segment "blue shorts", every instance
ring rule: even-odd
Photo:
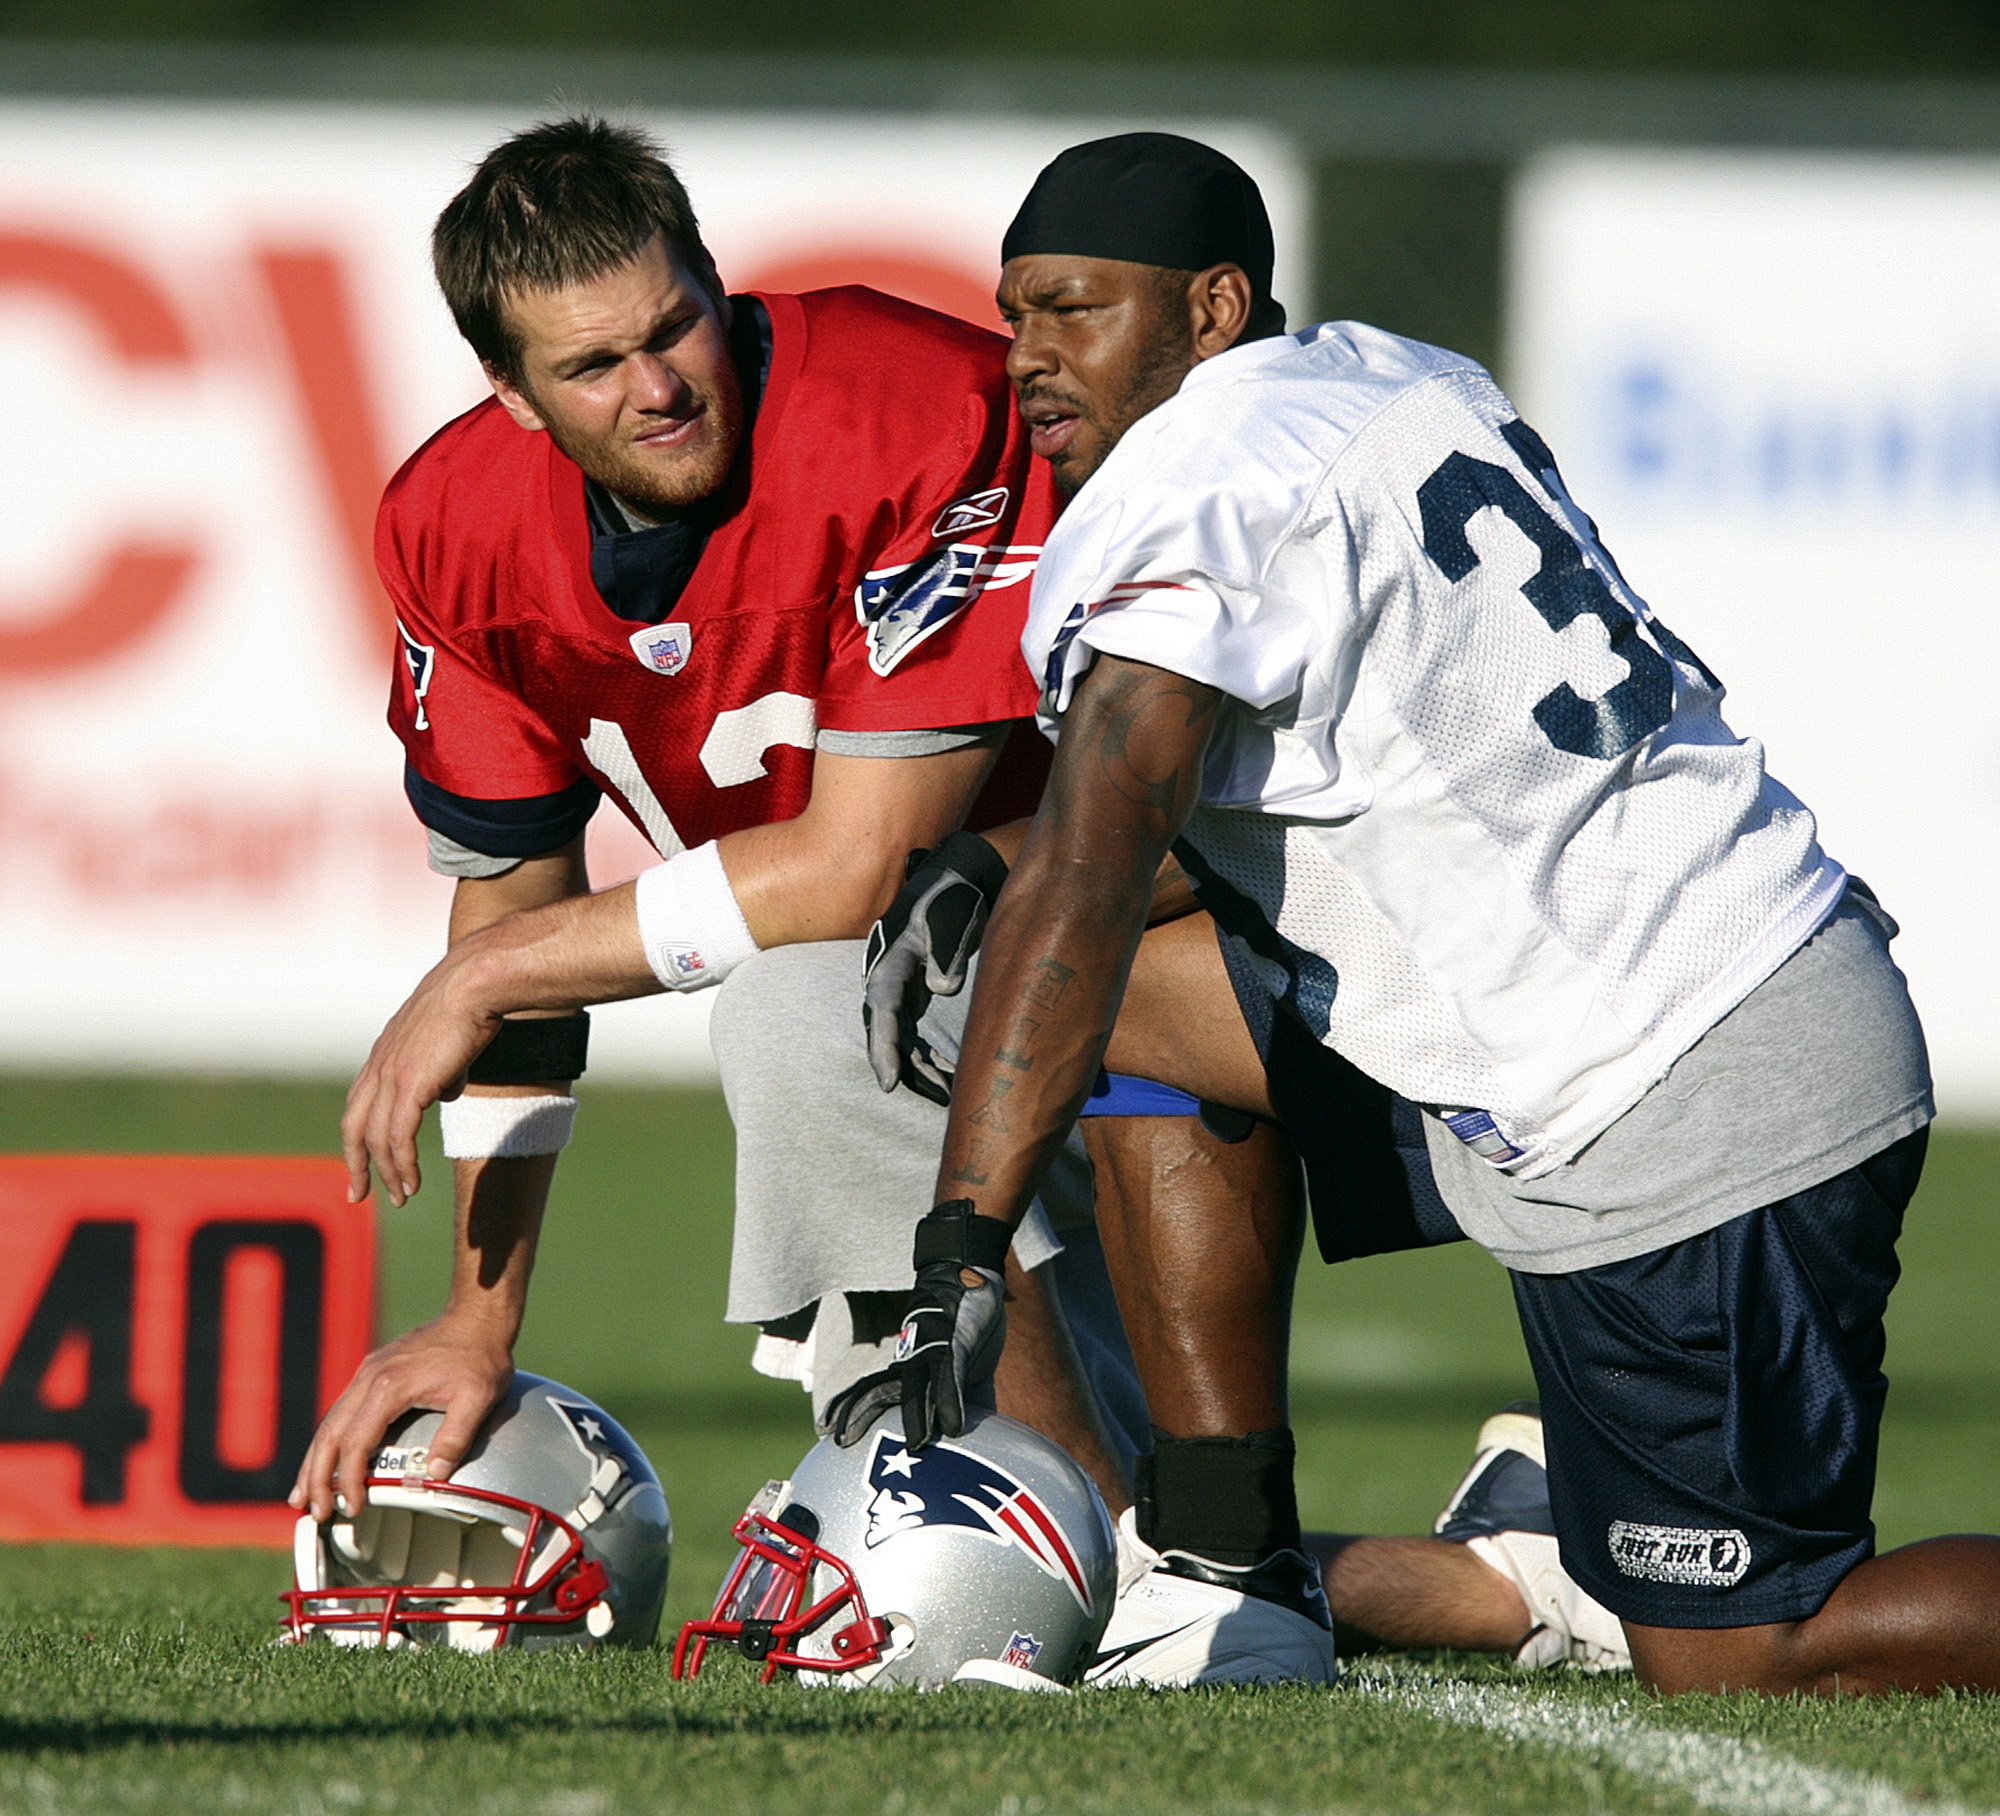
[[[1173,1087],[1135,1076],[1101,1070],[1096,1083],[1078,1114],[1080,1118],[1142,1116],[1197,1116],[1201,1107],[1198,1099]]]
[[[1274,1015],[1266,1069],[1273,1114],[1291,1140],[1304,1169],[1315,1234],[1324,1261],[1331,1262],[1466,1239],[1433,1182],[1420,1110],[1317,1041],[1293,1016],[1281,1010]]]
[[[1511,1274],[1541,1402],[1552,1509],[1565,1569],[1595,1598],[1627,1621],[1668,1628],[1723,1628],[1799,1620],[1815,1614],[1845,1575],[1875,1549],[1871,1511],[1880,1420],[1885,1396],[1883,1312],[1899,1271],[1894,1246],[1922,1168],[1928,1130],[1919,1130],[1832,1179],[1640,1258],[1560,1275]]]

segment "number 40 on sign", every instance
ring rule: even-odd
[[[348,1206],[341,1166],[323,1159],[0,1156],[0,1217],[10,1234],[11,1259],[0,1282],[0,1540],[77,1539],[130,1543],[286,1544],[293,1516],[283,1501],[318,1418],[370,1346],[374,1319],[373,1205]]]

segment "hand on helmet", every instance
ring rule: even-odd
[[[986,839],[956,831],[930,851],[911,853],[906,884],[872,930],[867,945],[863,1013],[871,1064],[882,1090],[892,1092],[899,1083],[940,1106],[950,1102],[952,1069],[919,1033],[918,1025],[935,995],[956,995],[963,989],[992,904],[1006,878],[1007,866]]]
[[[429,1477],[446,1479],[461,1462],[487,1416],[512,1384],[515,1368],[508,1348],[478,1328],[465,1328],[447,1315],[412,1331],[369,1355],[316,1431],[288,1500],[293,1507],[323,1522],[334,1517],[342,1502],[349,1510],[363,1506],[371,1463],[388,1429],[403,1414],[419,1407],[445,1414],[430,1445]]]
[[[917,1281],[913,1302],[895,1342],[895,1360],[886,1368],[860,1380],[833,1401],[828,1410],[829,1427],[838,1445],[856,1445],[887,1410],[900,1404],[905,1441],[912,1450],[921,1450],[939,1437],[955,1437],[964,1430],[966,1394],[992,1377],[1006,1339],[1002,1268],[1011,1232],[1006,1224],[975,1216],[970,1201],[958,1200],[937,1208],[919,1224],[916,1243]]]

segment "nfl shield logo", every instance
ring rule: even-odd
[[[672,622],[644,627],[629,638],[631,648],[642,665],[659,674],[672,676],[686,666],[691,652],[691,627],[685,623]]]
[[[1016,1631],[1012,1635],[1003,1655],[1002,1663],[1024,1670],[1032,1670],[1044,1646],[1031,1634],[1026,1634]]]

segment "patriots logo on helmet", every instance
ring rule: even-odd
[[[602,1468],[606,1459],[612,1459],[629,1472],[645,1465],[643,1454],[638,1452],[627,1435],[609,1419],[602,1409],[588,1402],[567,1402],[550,1395],[547,1404],[561,1415],[572,1438],[590,1461],[594,1473]]]
[[[1048,1575],[1064,1582],[1086,1613],[1092,1605],[1089,1587],[1073,1547],[1046,1505],[1026,1485],[987,1460],[941,1439],[920,1451],[911,1451],[902,1438],[879,1429],[873,1437],[867,1479],[871,1493],[865,1542],[871,1549],[904,1533],[926,1528],[959,1527],[987,1540],[1020,1548]]]
[[[551,1397],[549,1404],[562,1415],[579,1442],[586,1451],[601,1451],[609,1447],[609,1436],[605,1417],[595,1406],[561,1401]]]
[[[959,616],[982,591],[1004,589],[1030,577],[1041,551],[1039,545],[987,547],[955,542],[925,558],[866,573],[854,594],[858,617],[866,631],[871,669],[885,677],[920,644]]]

